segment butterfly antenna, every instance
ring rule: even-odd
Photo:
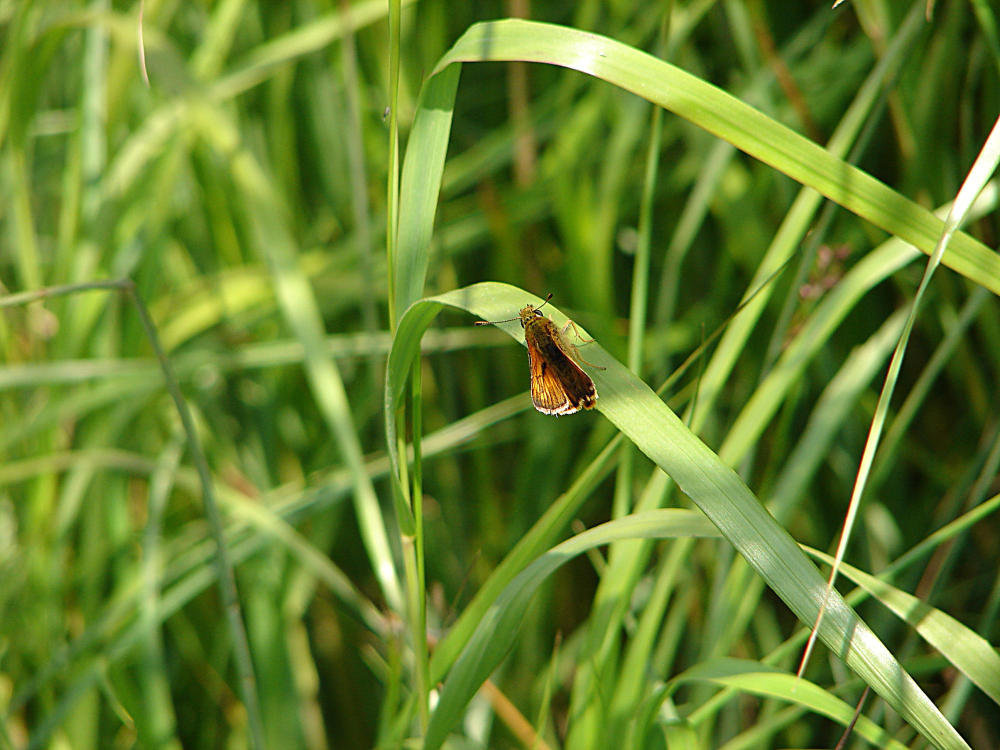
[[[515,321],[520,319],[520,316],[504,320],[492,321],[480,320],[475,322],[475,325],[480,326],[487,325],[491,325]],[[538,310],[550,301],[553,295],[554,294],[550,292],[542,303],[533,309]]]
[[[498,323],[509,323],[513,320],[519,320],[519,318],[507,318],[507,320],[477,320],[476,323],[477,326],[494,326]]]
[[[475,326],[493,325],[502,323],[511,322],[515,320],[519,320],[519,318],[512,318],[508,319],[495,321],[479,320],[475,322]]]

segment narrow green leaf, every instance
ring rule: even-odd
[[[936,608],[880,579],[846,563],[841,563],[839,572],[861,587],[900,618],[913,627],[918,633],[995,702],[1000,703],[1000,656],[987,640],[954,618]],[[826,563],[833,562],[831,557],[819,551],[804,547],[810,555]]]
[[[746,660],[726,658],[700,664],[674,678],[670,684],[685,682],[708,682],[733,688],[742,692],[783,700],[801,706],[814,713],[829,717],[843,726],[848,726],[854,718],[855,708],[833,695],[827,690],[807,680],[784,673],[761,663]],[[905,750],[906,746],[896,740],[884,729],[862,715],[854,726],[854,733],[880,748],[889,748],[893,750]]]
[[[601,35],[550,24],[519,20],[505,20],[477,24],[471,27],[439,61],[435,74],[457,62],[505,61],[519,60],[557,65],[577,70],[632,92],[696,124],[860,216],[930,255],[944,230],[944,223],[923,207],[895,191],[863,171],[834,156],[820,146],[722,90],[678,68],[637,49]],[[943,264],[1000,294],[1000,257],[984,244],[963,233],[956,233],[942,259]]]

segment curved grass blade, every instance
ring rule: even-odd
[[[958,620],[904,591],[847,563],[841,562],[839,571],[916,630],[924,640],[940,652],[953,666],[964,674],[996,703],[1000,705],[1000,656],[987,640]],[[804,546],[806,553],[827,564],[832,564],[834,558],[819,551]]]
[[[588,347],[588,360],[607,370],[590,372],[601,395],[596,408],[678,484],[799,618],[808,625],[814,622],[824,595],[825,581],[813,564],[809,562],[788,533],[765,510],[735,472],[693,434],[647,385],[595,343]],[[926,738],[939,747],[963,748],[968,746],[887,649],[836,592],[830,598],[820,631],[822,641]],[[463,309],[482,319],[498,320],[525,304],[542,304],[539,298],[510,285],[484,282],[420,301],[411,306],[401,318],[387,370],[385,415],[390,455],[397,477],[399,464],[393,415],[400,404],[410,367],[419,349],[421,335],[443,305]],[[476,674],[485,677],[496,665],[480,655],[461,657],[474,660]],[[517,322],[500,326],[522,342],[521,328]],[[566,317],[549,304],[550,315],[557,325],[565,324]]]
[[[702,663],[670,680],[671,687],[683,682],[708,682],[766,698],[775,698],[800,706],[813,713],[825,716],[846,727],[854,720],[855,708],[818,685],[754,661],[731,658],[725,658]],[[892,737],[887,731],[862,715],[854,726],[854,733],[870,742],[876,747],[894,750],[905,750],[906,746]]]
[[[558,545],[537,559],[513,580],[486,613],[473,637],[450,673],[431,719],[424,748],[437,748],[445,741],[448,732],[461,720],[467,703],[511,648],[516,638],[524,612],[537,588],[562,565],[588,550],[620,540],[643,538],[652,539],[702,537],[718,536],[718,530],[699,513],[681,509],[662,509],[623,517],[588,530]]]
[[[827,150],[713,85],[638,49],[600,35],[551,24],[519,20],[483,22],[472,26],[438,62],[434,75],[456,62],[507,61],[517,60],[551,64],[577,70],[634,93],[698,125],[890,233],[910,243],[929,256],[933,252],[946,225],[932,213],[861,170],[830,154]],[[965,233],[956,232],[941,263],[1000,295],[1000,255]]]

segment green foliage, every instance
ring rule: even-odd
[[[832,747],[856,717],[849,747],[1000,747],[998,524],[1000,284],[996,223],[1000,62],[996,13],[987,2],[900,6],[860,1],[833,9],[783,3],[548,3],[530,7],[531,21],[504,18],[519,6],[428,2],[147,3],[142,10],[109,3],[11,3],[0,9],[0,286],[0,747],[425,747],[711,748]],[[600,396],[596,410],[558,419],[531,410],[519,323],[474,329],[474,319],[503,320],[552,291],[545,314],[598,340],[582,349]],[[834,590],[824,582],[845,524],[851,532]],[[819,610],[818,648],[795,676]]]

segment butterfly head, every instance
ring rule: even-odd
[[[519,311],[519,317],[522,327],[526,328],[531,321],[537,318],[544,317],[543,313],[536,307],[532,305],[527,305]]]

